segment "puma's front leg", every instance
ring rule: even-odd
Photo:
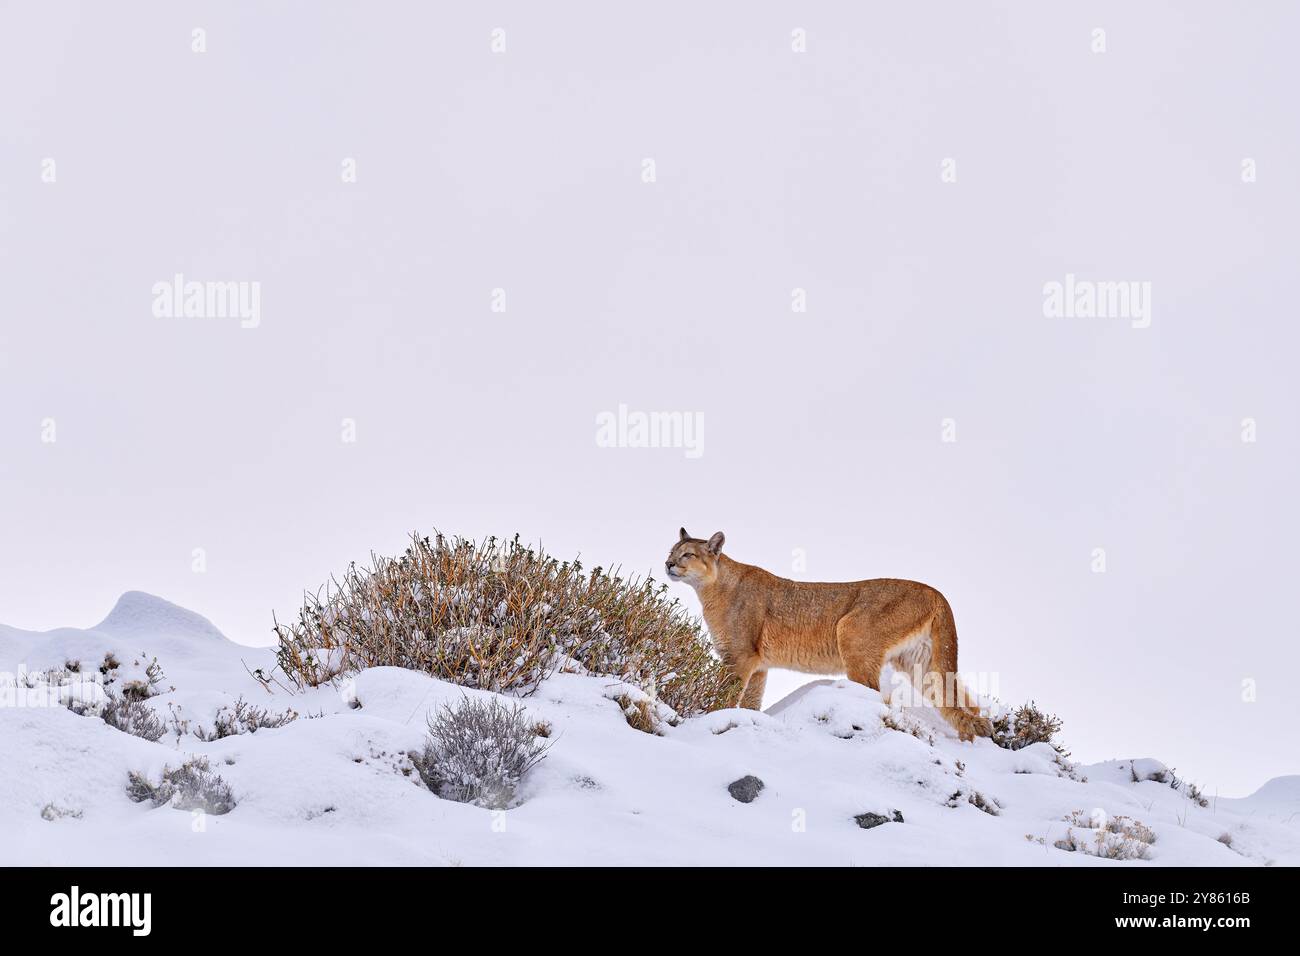
[[[755,708],[749,701],[756,692],[760,702],[765,682],[765,672],[758,670],[759,658],[751,653],[740,655],[731,655],[723,653],[723,660],[740,685],[740,690],[734,706]]]
[[[754,670],[741,693],[738,706],[742,708],[760,710],[762,709],[762,702],[766,680],[766,670]]]

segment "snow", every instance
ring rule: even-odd
[[[523,701],[530,718],[551,723],[549,755],[525,777],[514,809],[494,811],[441,799],[424,787],[406,755],[423,747],[427,716],[445,703],[496,696],[397,668],[372,668],[328,688],[266,692],[249,671],[273,665],[272,651],[234,645],[204,618],[158,598],[132,591],[95,628],[31,632],[0,626],[0,672],[37,671],[79,660],[87,673],[110,651],[133,678],[155,657],[166,675],[148,703],[161,717],[190,720],[191,731],[150,743],[58,706],[0,706],[0,843],[10,864],[149,865],[259,864],[444,865],[542,864],[1041,865],[1127,866],[1300,864],[1300,776],[1276,778],[1248,797],[1197,803],[1170,785],[1168,767],[1145,758],[1071,767],[1043,743],[1012,753],[984,740],[962,744],[932,711],[890,707],[874,690],[843,680],[814,680],[764,711],[724,710],[681,721],[657,736],[630,728],[616,699],[633,689],[614,680],[582,673],[556,673]],[[124,792],[129,770],[153,779],[193,755],[203,755],[234,790],[238,805],[228,815],[210,816],[130,801]],[[1088,825],[1126,816],[1155,831],[1148,859],[1116,861],[1054,847],[1071,827],[1075,812]],[[301,715],[286,726],[204,742],[191,732],[241,696],[254,706]],[[726,786],[749,773],[766,785],[751,804],[730,797]],[[861,829],[854,816],[897,812],[904,820]]]

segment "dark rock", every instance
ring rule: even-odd
[[[728,785],[728,790],[731,796],[738,801],[744,803],[751,803],[765,787],[761,779],[752,775],[747,775],[735,781]]]
[[[870,829],[889,822],[895,822],[900,823],[904,822],[903,816],[899,810],[893,810],[892,817],[880,814],[870,812],[857,815],[854,818],[860,828],[866,829]]]

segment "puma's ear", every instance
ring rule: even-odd
[[[680,530],[680,541],[684,541],[689,540],[689,535],[686,529],[683,526]]]
[[[717,532],[708,540],[708,548],[715,556],[721,552],[725,539],[723,532]]]

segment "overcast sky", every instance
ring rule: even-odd
[[[732,557],[809,581],[908,576],[937,585],[956,609],[962,670],[995,673],[1003,700],[1034,700],[1060,714],[1076,759],[1155,755],[1213,793],[1244,795],[1272,776],[1300,772],[1300,644],[1292,602],[1297,532],[1296,224],[1300,219],[1295,4],[789,3],[660,4],[190,3],[76,4],[0,2],[0,622],[35,629],[96,624],[124,589],[148,590],[206,615],[235,641],[268,644],[272,619],[351,560],[400,550],[409,530],[519,535],[556,553],[639,572],[658,570],[681,525],[700,537],[723,529]],[[689,448],[605,447],[597,418],[634,412],[683,412],[697,430]],[[189,317],[156,289],[183,282],[236,282],[258,309]],[[1045,287],[1116,282],[1134,297],[1054,314]],[[768,704],[807,678],[779,674],[768,683]]]

